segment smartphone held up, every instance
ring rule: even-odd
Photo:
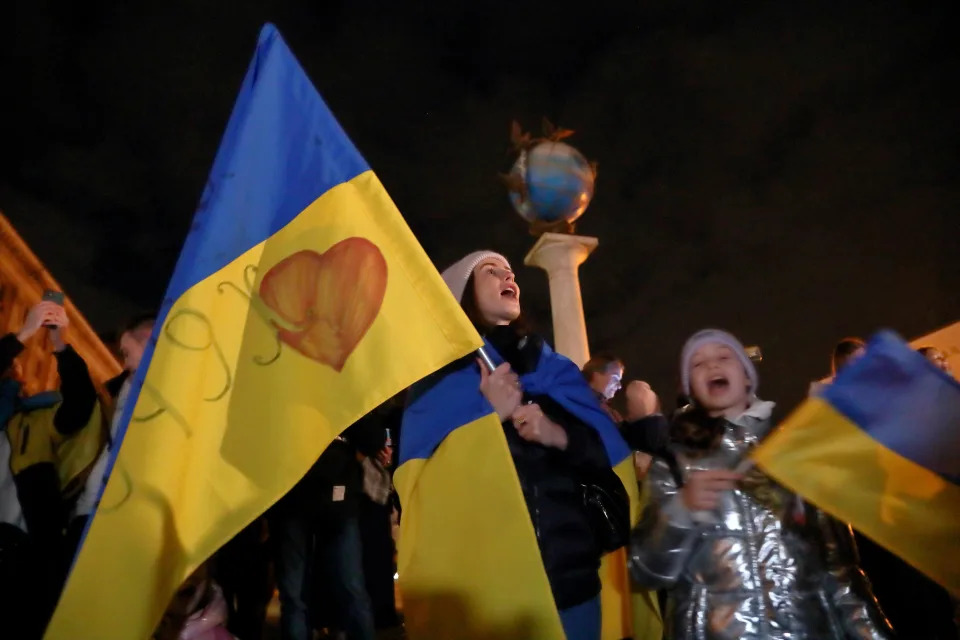
[[[47,302],[52,302],[62,307],[64,306],[65,297],[62,292],[51,290],[46,290],[43,294],[42,301]],[[56,325],[44,324],[44,328],[51,329],[56,328]]]

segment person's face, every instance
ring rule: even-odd
[[[595,392],[601,395],[608,400],[612,399],[622,386],[622,381],[624,373],[624,366],[620,363],[614,362],[607,366],[606,371],[594,373],[591,382],[591,386]]]
[[[141,360],[148,340],[150,335],[151,329],[137,329],[139,330],[125,332],[120,339],[120,353],[124,369],[132,373],[136,372]]]
[[[473,272],[474,282],[474,292],[478,310],[484,323],[490,326],[508,325],[520,316],[520,290],[514,279],[514,273],[500,260],[496,258],[488,258],[480,263]]]
[[[938,349],[933,348],[926,351],[925,356],[930,362],[949,375],[952,375],[952,370],[945,354]]]
[[[697,349],[692,355],[690,362],[690,378],[691,392],[695,401],[711,415],[734,417],[745,411],[749,403],[749,383],[743,364],[731,348],[721,343],[706,343]]]

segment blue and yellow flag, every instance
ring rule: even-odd
[[[401,429],[400,462],[395,481],[403,508],[399,541],[398,570],[408,635],[415,640],[439,638],[563,640],[564,634],[518,479],[499,418],[479,390],[480,370],[472,360],[451,365],[415,387]],[[630,496],[633,521],[639,517],[637,482],[631,452],[583,379],[576,365],[544,346],[536,372],[520,377],[526,393],[548,395],[572,414],[597,430],[612,464]],[[624,550],[606,555],[601,566],[603,639],[660,640],[660,617],[650,593],[631,594]],[[496,364],[502,361],[490,344],[485,347]]]
[[[805,402],[752,455],[766,473],[901,557],[955,594],[960,595],[960,418],[960,384],[927,361],[891,332],[881,332],[870,341],[863,357],[840,372],[833,383]]]
[[[58,640],[149,638],[178,585],[205,559],[290,489],[301,478],[337,433],[404,388],[480,345],[480,340],[378,180],[346,136],[275,29],[264,27],[166,296],[152,345],[136,378],[137,401],[126,410],[128,425],[107,486],[46,637]]]

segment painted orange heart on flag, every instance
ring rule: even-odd
[[[259,289],[260,296],[266,305],[283,319],[285,326],[277,326],[280,339],[307,357],[330,366],[338,372],[342,371],[346,361],[372,324],[381,307],[387,286],[387,264],[379,248],[365,238],[351,237],[337,243],[321,254],[307,249],[292,254],[275,265],[265,275]]]

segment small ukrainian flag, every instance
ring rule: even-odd
[[[865,355],[840,372],[833,383],[800,406],[753,454],[753,458],[771,476],[899,556],[955,594],[960,593],[960,384],[912,349],[895,334],[885,330],[869,341]]]

